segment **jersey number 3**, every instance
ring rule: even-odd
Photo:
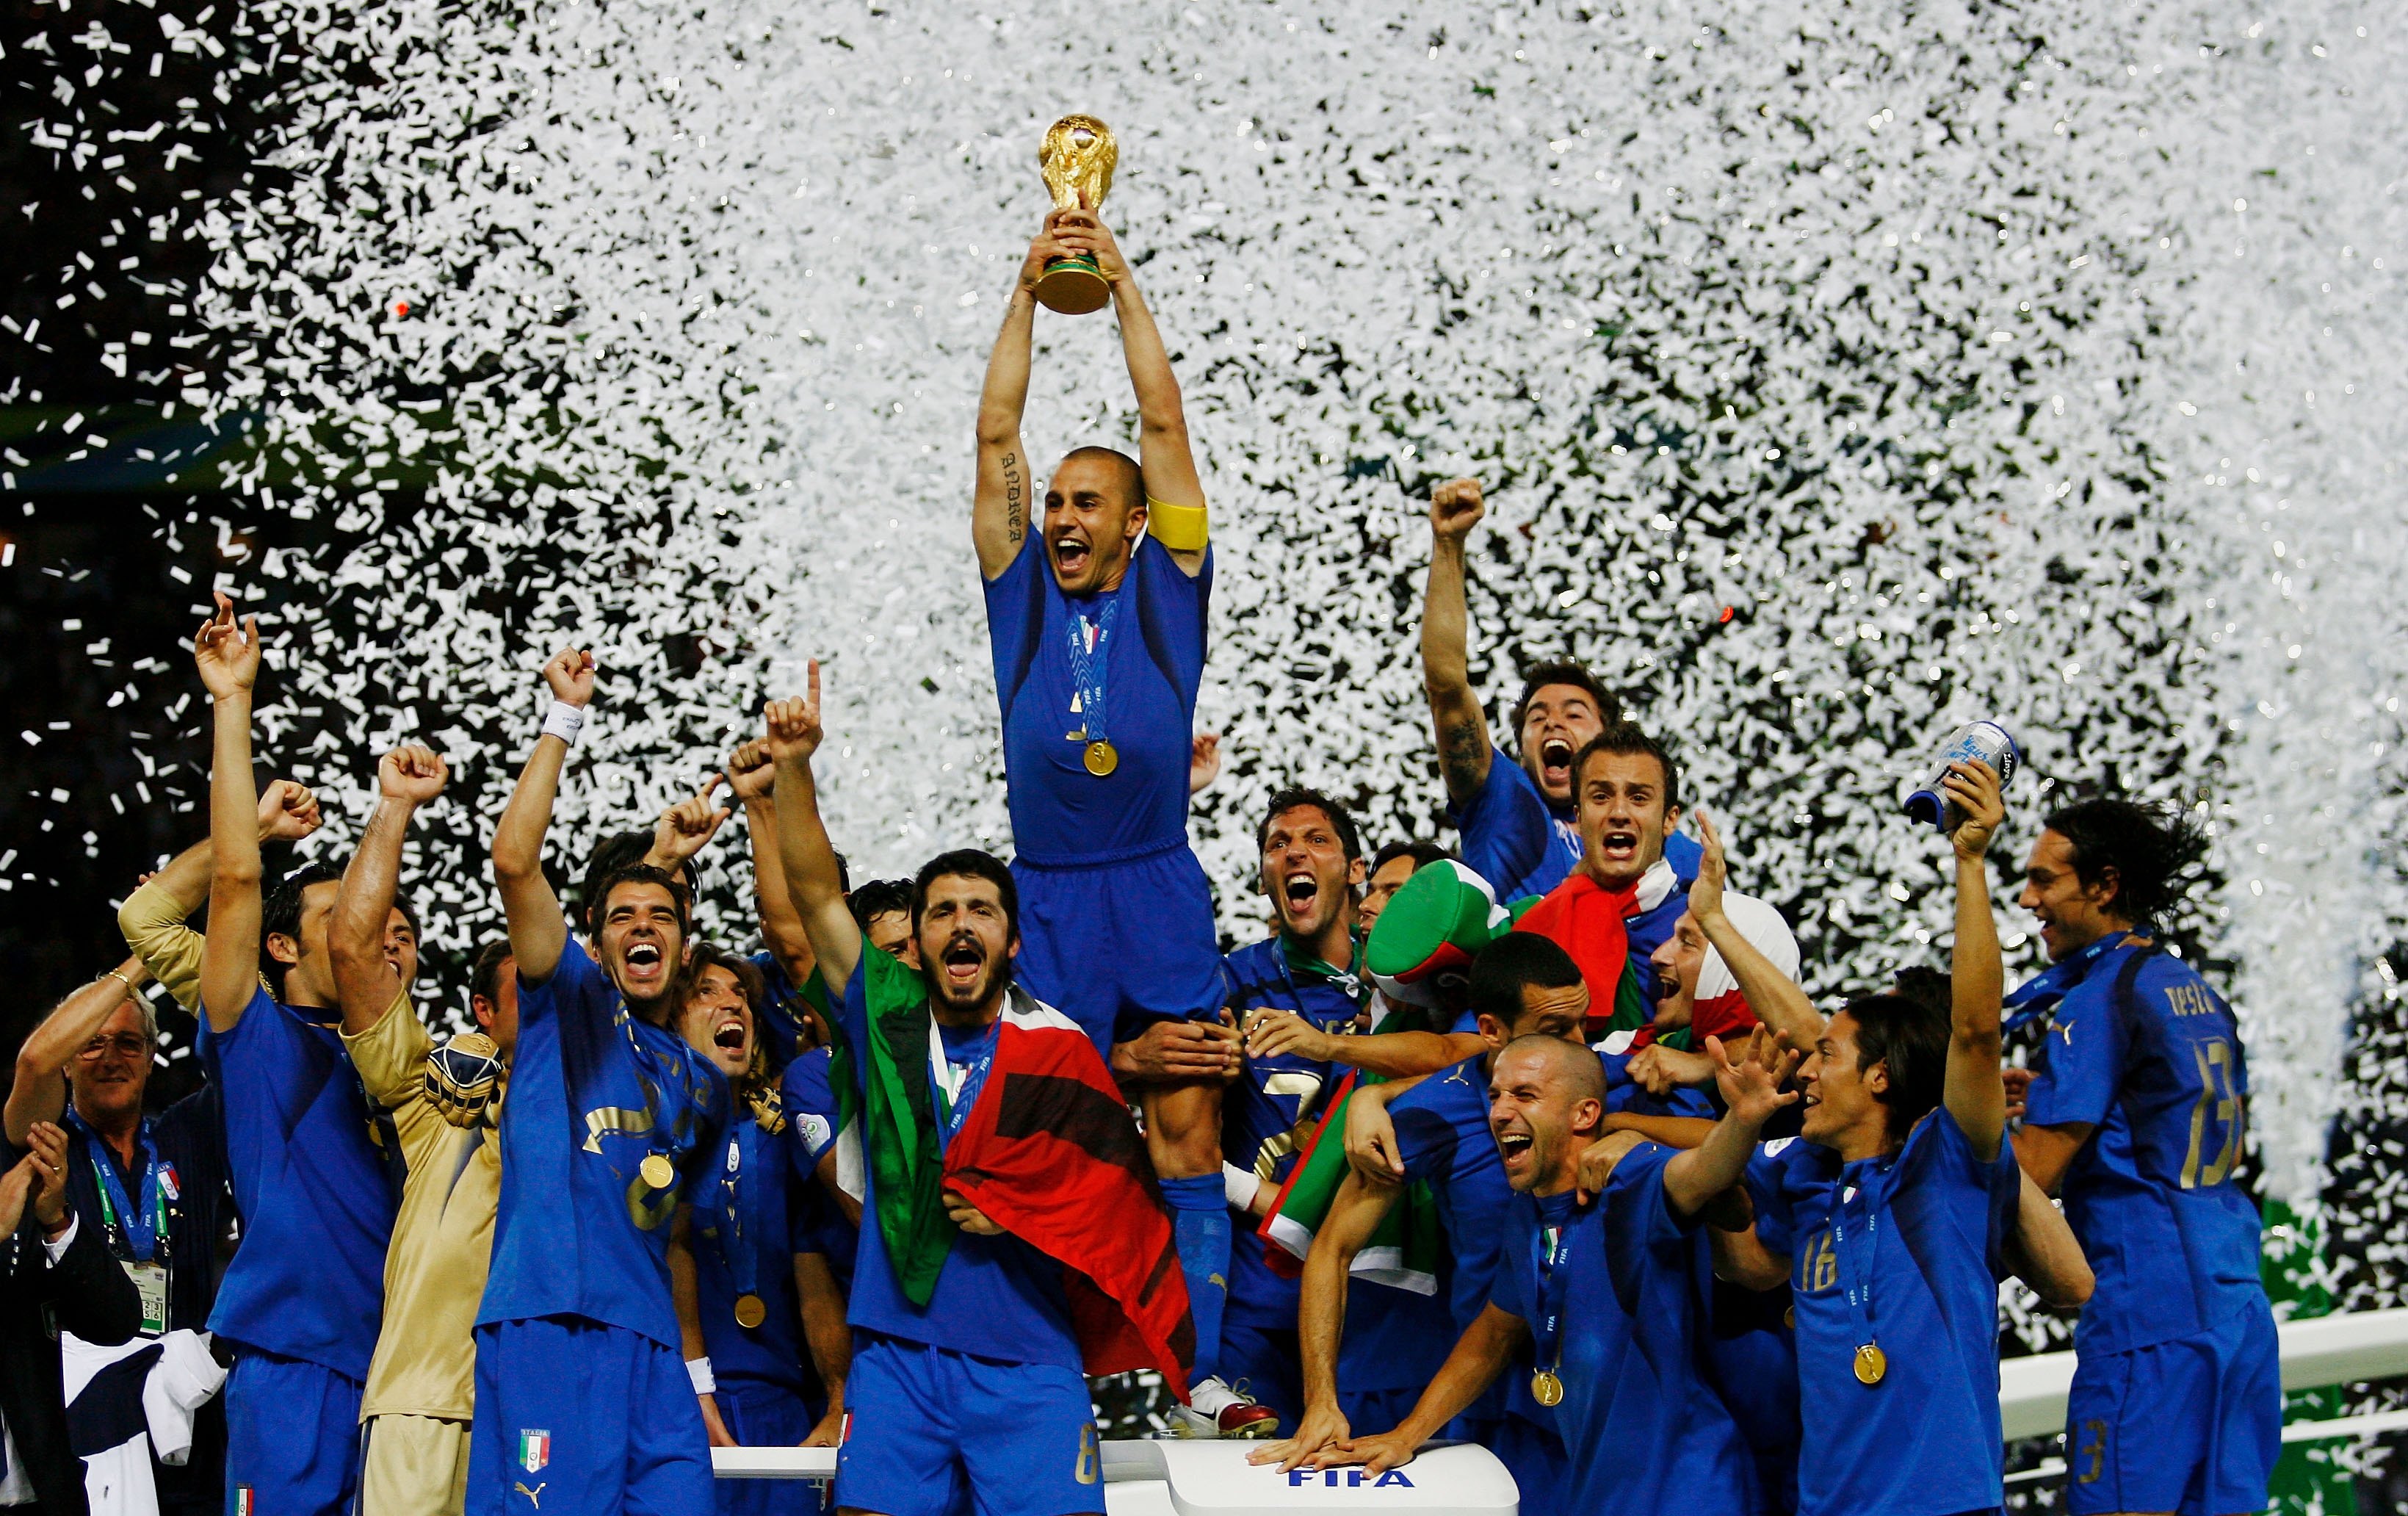
[[[2234,1088],[2234,1049],[2226,1039],[2213,1037],[2191,1045],[2201,1089],[2191,1115],[2188,1148],[2180,1180],[2183,1190],[2218,1185],[2227,1179],[2238,1159],[2243,1129],[2242,1099]]]

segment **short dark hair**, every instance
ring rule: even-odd
[[[1855,998],[1842,1009],[1856,1022],[1857,1069],[1861,1072],[1885,1061],[1888,1073],[1888,1090],[1879,1097],[1885,1105],[1887,1134],[1892,1141],[1903,1141],[1915,1123],[1940,1105],[1943,1093],[1946,1060],[1951,1038],[1951,1019],[1944,995],[1936,1005],[1928,999],[1933,988],[1928,980],[1916,980],[1913,987]],[[1933,975],[1944,986],[1947,976]]]
[[[1256,831],[1256,851],[1258,858],[1267,844],[1269,829],[1278,816],[1292,809],[1308,807],[1320,809],[1339,835],[1345,859],[1351,861],[1361,857],[1359,830],[1351,814],[1343,804],[1318,789],[1302,787],[1290,787],[1278,791],[1270,801]]]
[[[1567,989],[1582,984],[1584,978],[1577,964],[1558,943],[1534,932],[1514,931],[1506,932],[1479,950],[1472,960],[1469,981],[1469,1004],[1475,1014],[1491,1016],[1510,1032],[1525,1015],[1524,990],[1528,988]]]
[[[693,896],[684,878],[638,859],[617,867],[602,876],[595,887],[594,898],[587,909],[590,931],[598,936],[608,898],[616,888],[628,884],[655,885],[669,892],[678,915],[681,938],[692,933]]]
[[[1019,902],[1016,885],[1007,865],[993,855],[981,849],[966,848],[944,852],[922,866],[912,882],[910,907],[911,926],[916,937],[931,885],[939,877],[953,875],[982,878],[996,885],[1010,936],[1017,940]]]
[[[914,882],[906,878],[871,879],[847,894],[848,907],[857,926],[866,931],[871,920],[878,916],[898,912],[910,916],[913,914]]]
[[[1149,496],[1140,463],[1117,450],[1098,445],[1087,445],[1071,450],[1059,461],[1065,464],[1077,460],[1089,458],[1112,460],[1122,467],[1127,509],[1133,512],[1146,507]]]
[[[757,964],[715,944],[704,941],[695,943],[681,972],[678,998],[681,1004],[699,982],[703,971],[714,967],[724,969],[736,979],[751,1011],[758,1018],[767,1002],[767,981]],[[756,1023],[756,1042],[760,1041],[760,1029]]]
[[[1570,660],[1556,660],[1539,663],[1527,671],[1521,692],[1513,707],[1513,726],[1517,738],[1530,704],[1540,689],[1551,686],[1561,685],[1578,687],[1590,695],[1597,703],[1600,722],[1611,728],[1624,719],[1620,703],[1583,663]]]
[[[503,967],[512,960],[512,948],[508,936],[488,941],[480,949],[472,966],[470,985],[471,999],[483,998],[499,1011],[500,1000],[499,990]]]
[[[287,965],[275,959],[268,949],[268,939],[274,935],[287,936],[299,947],[306,890],[320,884],[340,884],[342,870],[323,860],[305,863],[285,875],[266,896],[263,905],[261,934],[258,949],[260,971],[280,1002],[284,997]]]
[[[1594,756],[1650,756],[1657,761],[1665,777],[1665,803],[1668,811],[1679,807],[1679,765],[1665,746],[1635,723],[1619,720],[1609,725],[1582,747],[1572,762],[1572,777],[1576,794],[1587,765]]]
[[[1383,845],[1375,855],[1367,872],[1373,874],[1398,858],[1411,858],[1416,871],[1429,863],[1452,859],[1455,855],[1436,843],[1421,839],[1406,839],[1390,842]]]
[[[589,858],[580,890],[578,914],[590,936],[598,934],[600,924],[600,905],[609,885],[628,867],[641,863],[650,851],[653,836],[650,830],[629,830],[611,834],[595,846]],[[690,858],[679,868],[689,901],[698,890],[698,875]]]
[[[2208,844],[2200,827],[2177,808],[2154,806],[2122,799],[2090,797],[2056,809],[2043,819],[2043,827],[2063,836],[2070,845],[2075,874],[2084,886],[2096,886],[2112,869],[2116,889],[2105,906],[2137,925],[2149,923],[2178,900],[2189,872],[2205,858]]]

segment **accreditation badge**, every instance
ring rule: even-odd
[[[136,1288],[141,1316],[140,1336],[151,1338],[163,1337],[168,1327],[168,1270],[158,1262],[139,1263],[128,1261],[122,1264]]]

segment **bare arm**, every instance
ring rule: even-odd
[[[1380,1473],[1411,1461],[1420,1447],[1470,1405],[1502,1374],[1530,1336],[1526,1321],[1490,1303],[1465,1331],[1404,1422],[1389,1433],[1351,1438],[1342,1449],[1326,1449],[1312,1461],[1315,1467],[1360,1464],[1370,1473]]]
[[[148,976],[137,957],[130,957],[116,969],[67,994],[26,1037],[17,1055],[13,1080],[0,1119],[8,1145],[19,1149],[26,1148],[35,1123],[59,1121],[68,1100],[64,1070]]]
[[[1274,1008],[1260,1008],[1245,1013],[1245,1047],[1248,1057],[1264,1058],[1290,1053],[1309,1061],[1341,1063],[1392,1079],[1436,1073],[1484,1050],[1486,1044],[1475,1033],[1441,1033],[1418,1031],[1370,1034],[1341,1034],[1323,1031],[1295,1013]]]
[[[207,899],[212,868],[212,847],[206,838],[172,859],[131,894],[118,912],[121,932],[141,963],[186,1011],[200,1015],[199,982],[203,940],[186,922]],[[316,796],[294,780],[271,781],[259,799],[259,833],[261,840],[298,841],[313,833],[322,822]]]
[[[861,958],[862,936],[844,898],[840,867],[818,808],[810,759],[824,737],[819,663],[814,659],[808,665],[808,698],[772,701],[767,708],[768,745],[777,769],[775,782],[779,845],[789,892],[824,980],[837,994],[849,983]]]
[[[2020,1176],[2021,1188],[2015,1227],[2007,1234],[2005,1250],[2011,1270],[2034,1290],[2047,1305],[2061,1309],[2078,1308],[2088,1301],[2095,1286],[2095,1277],[2069,1223],[2029,1174]]]
[[[558,899],[541,868],[542,848],[569,746],[562,737],[546,732],[538,738],[498,825],[491,847],[492,861],[518,975],[524,983],[543,983],[556,971],[567,939],[567,926]],[[546,662],[541,673],[554,700],[582,710],[590,705],[595,680],[595,661],[588,652],[566,647]]]
[[[740,744],[728,758],[725,775],[732,790],[743,807],[753,870],[755,907],[765,944],[792,985],[801,986],[810,976],[816,963],[785,880],[778,836],[776,807],[772,788],[776,772],[765,741],[757,740]]]
[[[992,581],[1010,566],[1034,526],[1034,477],[1020,430],[1029,382],[1037,284],[1047,261],[1068,252],[1054,238],[1054,224],[1063,212],[1054,211],[1031,244],[1008,300],[1006,311],[985,374],[977,422],[978,464],[973,504],[972,537],[982,577]]]
[[[1431,497],[1432,558],[1426,587],[1421,649],[1425,687],[1432,715],[1441,772],[1451,801],[1459,806],[1469,801],[1484,784],[1494,756],[1485,716],[1469,681],[1465,555],[1466,537],[1485,512],[1479,482],[1461,478],[1440,486]]]
[[[853,1354],[853,1340],[847,1318],[847,1302],[826,1257],[815,1252],[794,1255],[794,1268],[806,1346],[826,1393],[828,1409],[821,1423],[806,1440],[805,1446],[836,1446],[840,1434],[845,1404],[845,1385]]]
[[[202,957],[200,990],[204,1010],[214,1032],[231,1032],[251,1002],[257,981],[263,914],[261,892],[262,865],[257,825],[258,796],[251,772],[251,700],[262,656],[254,615],[236,628],[231,599],[219,593],[216,612],[195,636],[195,661],[211,699],[214,729],[210,792],[211,859],[208,931]]]
[[[379,765],[379,800],[351,860],[346,870],[329,926],[328,944],[345,1032],[357,1037],[373,1029],[391,1009],[403,988],[384,951],[384,940],[397,890],[397,879],[409,821],[418,806],[438,796],[449,772],[442,758],[423,746],[406,744],[385,756]]]
[[[1723,908],[1727,866],[1724,844],[1711,819],[1701,811],[1698,813],[1703,846],[1698,874],[1689,892],[1689,909],[1733,975],[1749,1005],[1763,1024],[1786,1036],[1794,1047],[1810,1048],[1821,1038],[1826,1021],[1799,985],[1776,966],[1738,930]]]
[[[1340,1186],[1309,1250],[1301,1276],[1298,1332],[1302,1382],[1307,1404],[1304,1417],[1288,1447],[1293,1458],[1283,1465],[1293,1467],[1328,1440],[1342,1439],[1349,1430],[1338,1402],[1337,1366],[1346,1308],[1351,1264],[1363,1247],[1367,1246],[1401,1192],[1397,1187],[1367,1185],[1358,1175],[1349,1174]]]
[[[2027,1123],[2014,1133],[2012,1139],[2019,1164],[2045,1194],[2058,1194],[2068,1169],[2096,1129],[2092,1122],[2069,1122],[2044,1126]]]
[[[1710,1234],[1717,1277],[1757,1292],[1771,1291],[1789,1279],[1790,1261],[1766,1248],[1752,1223],[1742,1231],[1713,1230]]]
[[[1600,1131],[1608,1134],[1619,1132],[1634,1133],[1645,1140],[1682,1149],[1696,1148],[1703,1143],[1718,1123],[1708,1119],[1644,1115],[1626,1112],[1605,1114],[1600,1122]]]
[[[1991,907],[1985,853],[2005,814],[1997,775],[1984,764],[1954,765],[1942,787],[1967,816],[1952,836],[1957,893],[1952,962],[1952,1035],[1943,1078],[1943,1102],[1979,1157],[1987,1160],[1997,1154],[2005,1131],[2006,1094],[2000,1070],[2003,966]]]
[[[700,1323],[698,1281],[691,1249],[692,1205],[681,1203],[677,1206],[665,1255],[670,1277],[673,1307],[678,1318],[682,1355],[688,1362],[709,1356]],[[695,1392],[710,1447],[737,1447],[736,1440],[727,1429],[711,1393]]]

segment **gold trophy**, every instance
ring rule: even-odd
[[[1071,209],[1083,208],[1099,212],[1116,165],[1117,146],[1109,126],[1092,116],[1073,114],[1057,121],[1045,134],[1039,151],[1040,172],[1057,209]],[[1094,312],[1109,302],[1111,291],[1093,255],[1082,253],[1051,259],[1034,292],[1047,308],[1067,315]]]

